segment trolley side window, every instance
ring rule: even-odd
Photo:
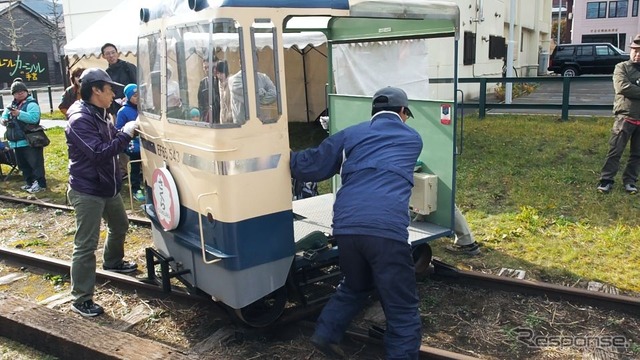
[[[248,106],[246,90],[246,77],[243,64],[241,60],[244,56],[243,29],[236,21],[229,19],[218,19],[213,23],[212,34],[212,47],[215,51],[214,62],[212,66],[216,91],[212,94],[214,115],[212,121],[220,127],[236,127],[245,123],[248,119]]]
[[[138,42],[138,77],[140,101],[139,109],[150,118],[159,119],[161,112],[161,79],[160,74],[161,50],[160,33],[159,32],[139,37]]]
[[[252,25],[251,29],[252,51],[254,69],[255,94],[257,114],[258,119],[263,123],[272,123],[278,121],[282,112],[282,107],[280,93],[277,34],[276,29],[273,24],[269,19],[256,19]]]

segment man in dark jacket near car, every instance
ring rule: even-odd
[[[333,232],[340,251],[339,264],[344,277],[319,317],[311,342],[326,355],[333,357],[345,357],[339,345],[351,320],[361,310],[372,291],[377,290],[381,300],[387,323],[384,339],[386,359],[417,359],[421,340],[421,322],[418,310],[418,299],[411,247],[408,242],[409,206],[415,164],[423,146],[421,136],[404,122],[413,115],[408,107],[407,95],[401,88],[387,87],[377,91],[373,97],[371,119],[343,130],[324,140],[318,147],[291,154],[290,165],[293,178],[302,181],[322,181],[340,172],[342,185],[337,193],[333,209]]]
[[[128,84],[133,83],[137,84],[137,67],[133,64],[119,59],[119,53],[115,45],[110,43],[107,43],[102,46],[101,51],[103,57],[108,63],[108,67],[106,71],[114,82],[122,84]],[[115,98],[111,108],[112,115],[115,116],[120,108],[126,101],[123,91],[123,88],[114,88]]]
[[[630,59],[617,64],[614,70],[613,81],[615,95],[613,111],[615,118],[609,141],[609,149],[601,173],[597,190],[602,193],[607,193],[612,189],[615,177],[619,169],[621,156],[630,141],[630,152],[625,169],[622,175],[622,181],[625,191],[630,194],[638,193],[636,183],[640,169],[640,34],[637,34],[630,45]]]
[[[101,220],[104,218],[107,224],[107,238],[104,245],[103,262],[103,269],[123,273],[135,272],[138,265],[124,260],[124,242],[128,227],[128,219],[120,193],[122,186],[122,178],[118,164],[117,155],[126,149],[134,135],[138,125],[136,121],[129,122],[119,131],[115,129],[112,117],[108,111],[114,95],[112,87],[123,87],[118,83],[114,82],[104,70],[95,68],[84,70],[81,76],[81,100],[74,103],[67,111],[68,125],[65,132],[68,149],[69,165],[69,181],[68,200],[75,209],[76,225],[71,270],[71,293],[74,299],[71,309],[85,317],[97,316],[103,313],[103,308],[93,302],[95,280],[96,262],[95,252],[99,241]]]

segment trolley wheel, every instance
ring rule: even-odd
[[[266,327],[278,319],[283,313],[287,300],[287,294],[286,285],[280,288],[256,301],[240,309],[234,309],[234,314],[239,320],[252,327]]]
[[[429,265],[432,259],[432,250],[429,244],[421,244],[416,247],[412,250],[412,255],[414,263],[415,271],[416,274],[423,274],[429,269]]]

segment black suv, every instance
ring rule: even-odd
[[[564,44],[557,46],[553,51],[550,57],[548,70],[564,76],[578,76],[582,74],[612,74],[616,64],[623,61],[629,60],[629,54],[608,43],[588,43],[586,44]]]

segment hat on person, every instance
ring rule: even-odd
[[[16,78],[13,82],[11,86],[11,93],[12,95],[16,93],[17,92],[23,91],[28,92],[28,90],[26,86],[22,81],[22,79],[18,78]]]
[[[124,88],[124,95],[125,95],[127,100],[130,100],[133,95],[135,95],[135,93],[137,93],[138,88],[137,84],[132,83],[127,85]]]
[[[633,39],[631,43],[630,44],[630,48],[640,48],[640,34],[637,34]]]
[[[198,108],[192,108],[190,111],[190,117],[200,117],[200,112]]]
[[[407,95],[405,91],[399,88],[389,86],[379,90],[374,94],[373,99],[372,106],[375,110],[377,108],[400,107],[404,107],[406,112],[407,116],[414,117],[408,106],[408,99]]]
[[[80,77],[80,81],[82,85],[95,83],[101,81],[108,83],[114,86],[124,87],[124,85],[113,81],[109,75],[105,70],[97,68],[90,68],[85,70]]]

